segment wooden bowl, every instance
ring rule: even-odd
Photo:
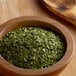
[[[29,26],[33,26],[45,28],[50,29],[58,33],[63,39],[65,43],[66,48],[65,53],[61,60],[59,61],[55,64],[51,66],[46,68],[33,70],[20,68],[13,65],[8,62],[0,55],[0,67],[1,73],[2,73],[6,76],[54,76],[60,73],[66,66],[69,62],[72,56],[73,52],[73,45],[74,47],[73,42],[73,40],[68,30],[61,24],[56,21],[53,20],[45,17],[28,16],[24,16],[26,17],[21,17],[10,20],[2,24],[0,28],[0,39],[2,39],[2,38],[7,32],[15,29],[20,27],[27,26],[25,27]]]

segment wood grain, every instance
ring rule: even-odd
[[[46,8],[47,8],[52,12],[56,14],[62,18],[70,22],[76,26],[76,7],[75,0],[41,0],[41,1]]]
[[[61,22],[59,23],[63,23],[66,28],[67,26],[67,29],[71,32],[74,39],[75,45],[76,47],[76,27],[75,27],[69,23],[68,23],[65,21],[64,21],[53,14],[48,12],[39,2],[39,0],[0,0],[0,24],[1,24],[6,21],[13,18],[23,16],[31,15],[44,16],[55,19],[56,20]],[[76,76],[76,48],[74,48],[75,51],[72,59],[70,63],[67,67],[59,76]],[[74,11],[74,15],[76,15],[76,11]],[[75,9],[76,7],[72,8]],[[72,11],[71,12],[72,14]]]

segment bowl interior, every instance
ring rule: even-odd
[[[6,27],[5,29],[4,27],[4,31],[3,29],[1,36],[2,34],[2,38],[7,32],[23,27],[38,27],[43,28],[50,31],[53,31],[59,35],[63,40],[65,44],[65,46],[67,46],[67,42],[65,36],[60,29],[59,29],[52,24],[46,22],[40,21],[34,21],[30,20],[32,21],[28,20],[30,21],[22,21],[14,24]]]

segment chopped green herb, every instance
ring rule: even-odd
[[[0,54],[9,62],[18,67],[24,68],[27,69],[39,69],[48,67],[54,64],[60,60],[63,56],[65,52],[64,47],[65,49],[64,44],[64,43],[62,39],[59,35],[52,31],[49,31],[42,28],[34,27],[24,27],[17,29],[13,31],[7,33],[0,42]]]

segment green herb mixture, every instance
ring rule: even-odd
[[[64,48],[64,43],[62,39],[61,39],[59,35],[52,31],[49,31],[42,28],[34,27],[23,27],[18,29],[17,29],[13,31],[7,33],[0,42],[0,54],[9,62],[18,67],[24,68],[27,69],[39,69],[51,66],[52,65],[59,61],[63,56],[65,52],[64,50],[65,46]]]

